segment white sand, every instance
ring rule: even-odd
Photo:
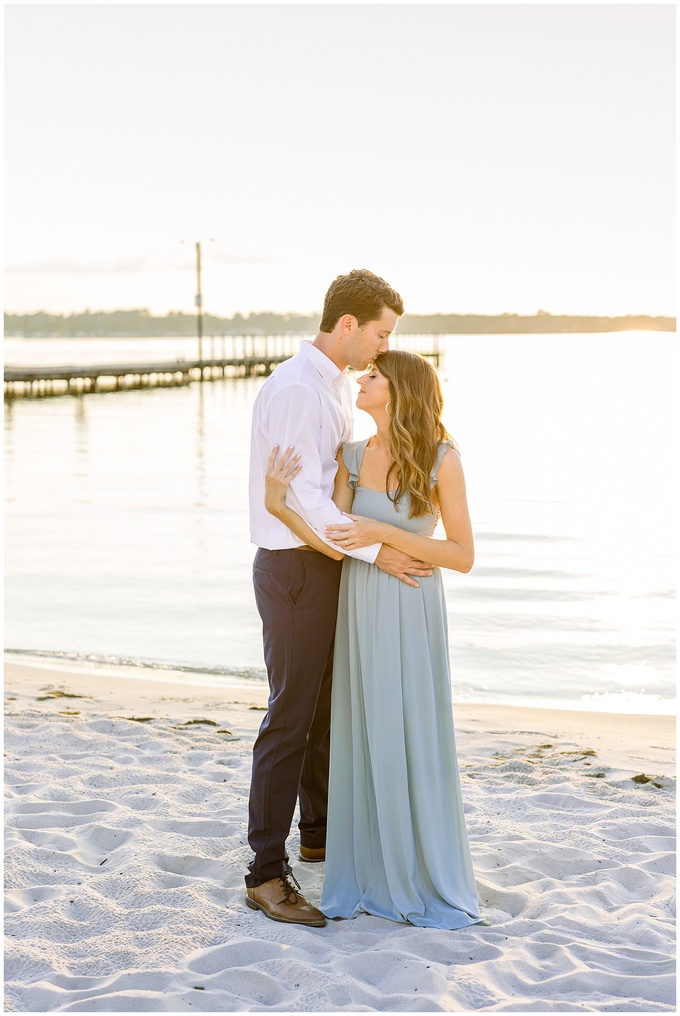
[[[6,1009],[25,1012],[205,1011],[312,1012],[510,1011],[673,1012],[674,721],[668,717],[640,717],[468,705],[455,707],[462,786],[482,913],[494,924],[455,932],[419,929],[366,916],[313,929],[277,924],[245,907],[243,876],[251,855],[247,842],[247,800],[252,745],[265,700],[264,688],[236,681],[227,689],[191,683],[185,675],[164,675],[165,682],[125,679],[112,669],[93,676],[81,670],[11,662],[6,670],[7,886]],[[294,862],[296,875],[312,901],[319,902],[324,867]],[[88,698],[39,698],[56,689]],[[297,858],[297,830],[289,838],[291,858]],[[637,784],[631,777],[644,773],[653,780]],[[212,719],[218,726],[188,721]]]

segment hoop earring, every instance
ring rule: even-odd
[[[390,405],[391,405],[391,401],[388,401],[388,402],[385,407],[385,410],[388,416],[391,416],[392,414],[389,409]]]

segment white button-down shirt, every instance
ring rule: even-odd
[[[337,468],[336,456],[340,447],[352,438],[352,394],[349,379],[323,352],[309,342],[302,342],[298,354],[278,366],[266,381],[257,396],[253,409],[249,489],[251,542],[262,548],[276,550],[300,547],[304,543],[280,521],[267,511],[264,504],[264,479],[269,457],[274,446],[278,444],[281,454],[291,445],[301,456],[302,469],[288,489],[286,503],[301,516],[325,542],[324,526],[348,521],[331,500]],[[380,549],[380,543],[348,552],[352,556],[373,563]]]

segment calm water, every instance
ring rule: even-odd
[[[445,572],[455,699],[666,713],[673,710],[674,562],[673,416],[675,335],[664,333],[619,333],[611,335],[455,336],[442,339],[446,422],[462,448],[478,556],[470,575]],[[13,649],[60,653],[263,676],[259,622],[251,589],[247,505],[248,438],[252,403],[262,382],[256,379],[229,379],[190,387],[6,403],[5,499],[6,503],[6,647]],[[7,363],[108,361],[195,355],[195,341],[143,340],[6,340]],[[354,437],[370,434],[372,420],[358,412]]]

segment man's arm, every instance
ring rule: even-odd
[[[333,502],[322,490],[322,467],[318,439],[323,425],[318,399],[312,390],[302,384],[283,389],[274,395],[269,406],[269,435],[273,446],[278,445],[282,452],[292,447],[296,455],[300,455],[302,469],[290,484],[286,500],[289,507],[303,518],[325,544],[337,551],[324,535],[324,526],[342,523],[346,518]],[[374,544],[348,553],[361,560],[374,564],[380,550],[380,544]]]
[[[269,436],[273,446],[277,444],[282,452],[292,447],[300,457],[302,469],[289,486],[285,503],[313,529],[319,539],[334,551],[339,550],[325,536],[324,527],[349,521],[329,497],[325,497],[321,489],[322,469],[318,441],[322,424],[318,399],[310,389],[301,384],[280,390],[272,399],[269,408]],[[362,548],[342,550],[350,556],[372,563],[409,585],[417,587],[418,583],[412,578],[432,575],[432,566],[398,550],[377,543]],[[300,539],[307,539],[298,533]]]
[[[278,456],[279,449],[275,446],[269,459],[265,481],[264,504],[268,512],[278,519],[308,546],[336,560],[343,560],[344,554],[340,551],[331,549],[304,520],[301,515],[287,506],[285,501],[290,481],[300,470],[297,458],[290,458],[290,452]]]

